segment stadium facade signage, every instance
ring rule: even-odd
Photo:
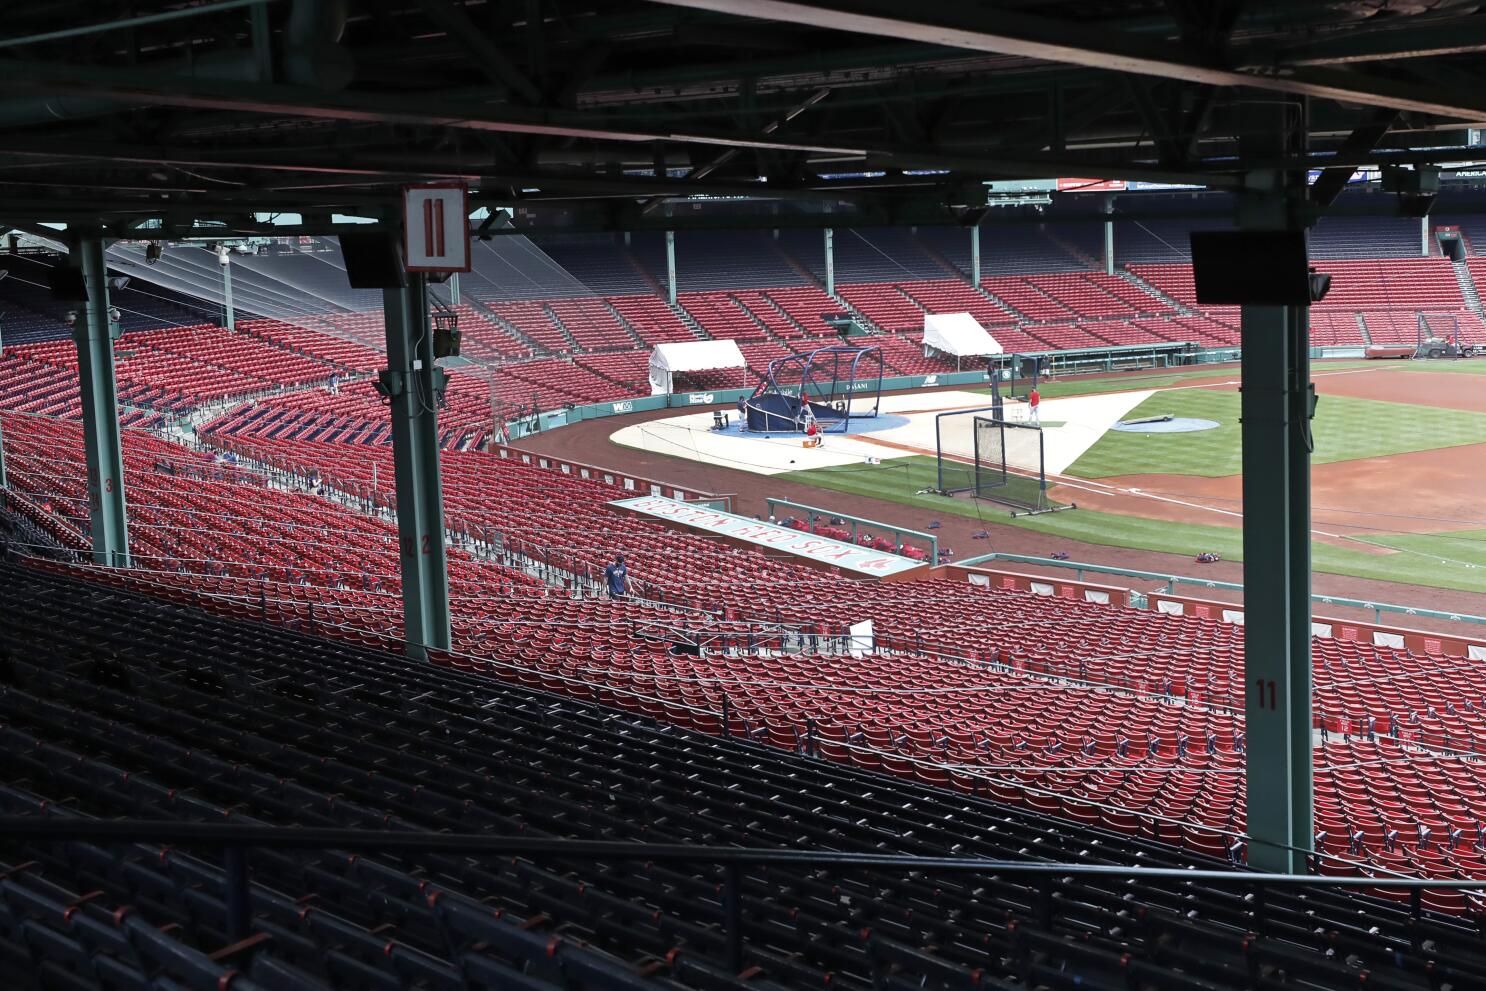
[[[1110,180],[1086,178],[1059,178],[1056,182],[1056,189],[1060,192],[1097,192],[1120,191],[1126,189],[1126,182],[1122,180]]]
[[[902,556],[823,537],[771,523],[657,496],[648,496],[614,501],[611,506],[733,539],[827,564],[862,575],[889,576],[922,567],[923,563]]]

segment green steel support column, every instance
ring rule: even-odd
[[[1306,870],[1304,853],[1312,844],[1312,773],[1309,453],[1306,442],[1309,373],[1306,308],[1245,306],[1242,315],[1242,394],[1246,698],[1249,864],[1261,870],[1300,873]]]
[[[825,284],[826,292],[831,295],[835,294],[834,246],[833,229],[825,228],[823,232],[823,242],[825,273]]]
[[[1103,221],[1103,257],[1105,274],[1113,275],[1115,271],[1114,224],[1111,218]],[[1105,193],[1103,200],[1103,213],[1112,215],[1114,202],[1113,194]]]
[[[1241,335],[1245,683],[1248,863],[1258,870],[1304,874],[1313,841],[1313,816],[1310,507],[1310,392],[1308,346],[1308,306],[1287,307],[1247,305],[1242,308]],[[1304,112],[1304,104],[1285,103],[1265,93],[1246,107],[1245,152],[1268,156],[1304,152]],[[1250,194],[1240,204],[1239,222],[1246,230],[1299,228],[1295,208],[1305,201],[1305,173],[1255,175],[1254,179],[1267,192]]]
[[[460,273],[456,272],[450,274],[449,282],[447,283],[449,292],[451,306],[458,306],[460,299]]]
[[[971,272],[970,282],[974,286],[979,287],[981,280],[981,229],[978,224],[970,228]]]
[[[116,380],[104,244],[99,236],[84,236],[76,245],[88,296],[84,316],[72,325],[79,358],[79,377],[88,478],[91,540],[94,562],[109,567],[128,567],[130,563],[121,439],[116,392]]]
[[[223,287],[225,318],[225,326],[230,331],[235,331],[235,314],[233,302],[231,272],[230,253],[227,249],[223,248],[219,250],[218,258],[223,277]]]
[[[666,262],[667,266],[667,299],[672,306],[677,304],[676,256],[675,245],[675,232],[668,230],[665,234]]]
[[[1419,218],[1420,228],[1420,255],[1423,257],[1429,257],[1431,253],[1430,232],[1430,220],[1428,216]]]
[[[409,288],[384,290],[384,311],[389,369],[383,373],[382,384],[390,394],[405,633],[408,655],[423,660],[429,650],[449,650],[451,643],[447,570],[437,425],[437,392],[442,390],[444,373],[434,365],[432,334],[429,323],[427,285],[423,275],[409,272]]]

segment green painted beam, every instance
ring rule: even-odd
[[[828,294],[835,295],[834,233],[832,227],[826,227],[823,232],[823,241],[825,276],[825,289]]]
[[[121,437],[118,410],[112,330],[103,239],[97,236],[85,236],[76,244],[88,296],[82,317],[73,324],[73,336],[78,350],[80,398],[83,410],[84,443],[87,467],[91,544],[95,563],[111,567],[129,567],[130,561]]]
[[[1245,707],[1248,861],[1255,869],[1304,874],[1313,844],[1312,657],[1310,528],[1311,524],[1308,307],[1244,305],[1241,312],[1241,405],[1244,586]],[[1239,223],[1248,230],[1292,229],[1296,223],[1292,207],[1306,195],[1304,172],[1268,176],[1276,193],[1240,204]],[[1296,120],[1303,119],[1304,106],[1272,101],[1254,104],[1246,119],[1247,138],[1261,151],[1282,150],[1292,139]]]
[[[451,641],[447,567],[437,426],[437,393],[442,387],[443,372],[435,367],[428,309],[428,289],[423,275],[410,273],[408,288],[383,290],[388,366],[381,380],[391,394],[391,410],[405,639],[409,656],[425,660],[428,650],[448,651]]]
[[[223,296],[226,328],[230,331],[235,331],[235,311],[233,298],[230,254],[219,257],[223,280]]]
[[[1115,228],[1113,216],[1114,210],[1114,197],[1112,193],[1106,193],[1103,198],[1102,209],[1108,217],[1103,223],[1103,262],[1105,275],[1113,275],[1116,269],[1115,254]]]
[[[673,306],[677,304],[677,286],[676,263],[675,230],[666,230],[665,235],[666,273],[666,280],[667,301]]]
[[[971,267],[970,284],[977,287],[981,284],[981,232],[980,223],[969,228],[971,259]]]

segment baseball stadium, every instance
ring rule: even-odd
[[[883,0],[16,0],[0,15],[0,414],[0,987],[77,991],[786,989],[1086,991],[1486,987],[1486,103],[1486,15],[1468,1],[991,0],[912,7]]]

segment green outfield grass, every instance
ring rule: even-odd
[[[935,459],[927,456],[887,459],[878,465],[853,465],[831,466],[786,473],[778,477],[836,491],[873,497],[939,512],[953,512],[972,517],[979,515],[988,518],[1009,513],[1008,508],[989,502],[976,503],[963,498],[956,499],[934,494],[923,494],[922,490],[941,487]],[[972,467],[966,464],[946,461],[944,487],[953,489],[972,485]],[[1035,481],[1019,476],[1012,476],[1007,492],[1017,498],[1030,499],[1036,496]]]
[[[1242,531],[1235,527],[1170,522],[1080,509],[1036,516],[1011,517],[1006,507],[988,502],[923,494],[919,491],[936,485],[935,460],[928,457],[909,457],[874,465],[840,466],[793,472],[776,477],[825,489],[863,495],[924,509],[926,518],[910,525],[919,529],[936,516],[956,515],[1035,530],[1048,536],[1047,552],[1059,550],[1059,540],[1073,540],[1114,547],[1155,550],[1192,556],[1209,550],[1231,561],[1242,561]],[[1312,543],[1313,566],[1316,571],[1387,581],[1486,593],[1486,529],[1452,534],[1371,536],[1366,541],[1398,552],[1385,555],[1322,543]],[[954,547],[961,558],[994,548]]]
[[[1241,473],[1241,455],[1239,414],[1240,398],[1236,392],[1189,388],[1156,393],[1128,413],[1127,419],[1167,414],[1216,420],[1221,426],[1207,431],[1171,434],[1107,432],[1068,469],[1069,474],[1091,478],[1135,474],[1162,473],[1216,477]],[[1424,406],[1324,395],[1319,398],[1314,426],[1316,442],[1313,463],[1320,464],[1486,442],[1486,414]]]
[[[1240,375],[1238,367],[1204,368],[1199,366],[1192,368],[1124,373],[1096,379],[1043,381],[1038,390],[1045,399],[1147,389],[1164,389],[1189,386],[1195,387],[1239,380]],[[1313,374],[1324,377],[1326,373],[1363,369],[1385,373],[1404,372],[1435,372],[1486,375],[1486,359],[1470,359],[1455,361],[1332,360],[1313,364]],[[989,394],[991,390],[987,388],[975,390]]]
[[[1225,367],[1161,372],[1134,372],[1106,378],[1075,381],[1052,380],[1040,384],[1039,393],[1046,399],[1136,390],[1208,385],[1226,381],[1238,381],[1240,371],[1234,367]],[[987,389],[979,391],[991,392]]]

